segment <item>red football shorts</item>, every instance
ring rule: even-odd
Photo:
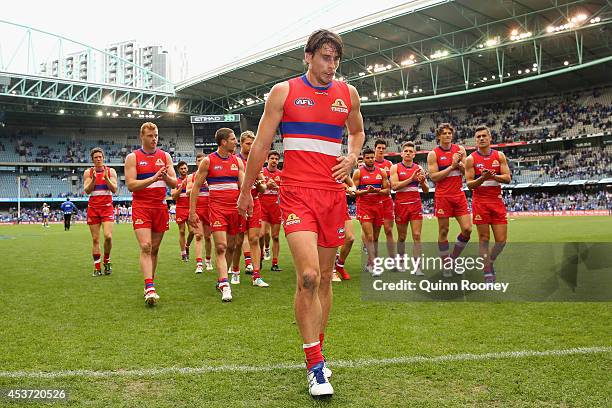
[[[482,224],[489,224],[494,225],[503,224],[507,224],[507,215],[506,208],[503,202],[504,201],[492,202],[473,200],[472,205],[473,223],[477,225]]]
[[[209,222],[212,232],[219,231],[224,231],[229,235],[235,235],[244,232],[246,228],[245,219],[239,215],[237,208],[228,208],[227,206],[219,205],[220,206],[215,205],[211,202],[209,206]]]
[[[247,217],[246,222],[246,229],[261,228],[262,216],[262,207],[260,199],[253,199],[253,212],[251,217]]]
[[[187,222],[188,221],[189,213],[189,207],[177,207],[176,210],[176,223],[179,224],[183,224]]]
[[[382,202],[383,218],[385,220],[389,220],[393,221],[395,217],[394,210],[394,202],[390,195],[383,198]]]
[[[367,203],[359,202],[357,204],[357,219],[362,223],[367,222],[371,223],[375,226],[382,226],[384,223],[384,216],[385,212],[383,209],[383,203],[375,203],[371,204]]]
[[[264,195],[260,197],[261,205],[261,219],[266,222],[270,224],[281,224],[281,216],[280,207],[278,201],[278,196],[274,195]]]
[[[210,225],[210,222],[209,207],[207,206],[203,207],[196,207],[196,213],[200,220],[203,225]]]
[[[291,186],[281,186],[280,195],[280,211],[286,236],[294,232],[303,231],[311,231],[318,234],[317,246],[331,248],[343,245],[345,237],[345,231],[344,227],[347,210],[346,197],[344,190],[333,191]]]
[[[95,225],[100,224],[104,222],[114,222],[114,210],[112,206],[106,207],[87,207],[87,225]]]
[[[439,197],[436,195],[434,195],[434,208],[435,216],[439,218],[443,218],[456,217],[470,214],[469,211],[466,196],[462,193],[461,195],[453,196],[447,196]]]
[[[411,202],[395,202],[395,222],[399,224],[406,224],[410,221],[415,220],[423,220],[422,203],[419,199],[418,201]]]
[[[133,207],[132,213],[133,229],[151,229],[152,232],[158,233],[167,231],[169,228],[169,216],[167,207],[151,208],[143,208]]]

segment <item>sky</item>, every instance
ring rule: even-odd
[[[236,60],[283,43],[300,38],[319,28],[328,28],[407,2],[394,0],[311,0],[307,1],[278,0],[211,2],[196,3],[183,1],[151,2],[137,2],[108,0],[97,2],[59,0],[51,2],[22,0],[3,3],[0,19],[61,35],[98,48],[103,48],[111,43],[129,40],[162,45],[173,56],[173,81],[179,80],[179,55],[185,52],[187,63],[185,74],[190,78]],[[9,53],[10,46],[16,47],[19,39],[15,38],[7,40],[5,36],[2,41],[0,52]]]

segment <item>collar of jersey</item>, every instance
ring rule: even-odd
[[[326,86],[321,87],[312,85],[307,78],[306,74],[305,74],[301,76],[302,81],[308,86],[317,90],[328,90],[331,86],[334,83],[332,82]]]

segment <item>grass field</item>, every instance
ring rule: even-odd
[[[67,233],[60,224],[44,230],[40,225],[0,226],[0,388],[63,388],[69,390],[68,406],[164,406],[265,407],[342,406],[369,407],[392,406],[445,407],[449,406],[510,407],[536,406],[607,407],[612,406],[612,309],[609,303],[483,303],[425,302],[421,303],[363,302],[360,295],[358,242],[348,263],[355,279],[334,285],[334,304],[324,351],[334,373],[332,380],[336,393],[330,402],[312,401],[307,392],[301,345],[293,315],[294,272],[284,242],[280,260],[283,272],[269,272],[267,263],[263,274],[272,287],[265,289],[244,284],[233,288],[234,302],[224,305],[214,287],[215,275],[210,272],[195,276],[193,260],[188,265],[179,261],[176,226],[167,233],[160,252],[157,285],[162,301],[154,308],[145,307],[142,297],[142,277],[138,270],[138,248],[130,225],[115,226],[112,277],[91,278],[90,233],[85,225],[77,225]],[[539,242],[596,241],[612,242],[612,217],[554,218],[522,218],[510,222],[509,241]],[[435,221],[425,222],[423,240],[436,241]],[[590,347],[586,350],[543,354],[497,354],[505,352],[565,350]],[[14,405],[0,399],[0,407]],[[436,357],[418,359],[413,356]]]

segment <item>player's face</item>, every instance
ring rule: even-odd
[[[369,153],[369,154],[364,155],[363,161],[366,166],[369,167],[373,167],[374,164],[375,156],[373,153]]]
[[[481,130],[481,131],[476,132],[475,136],[476,144],[479,148],[486,148],[490,146],[491,142],[491,137],[489,133],[485,130]]]
[[[448,128],[444,128],[440,134],[439,136],[439,140],[440,144],[448,144],[452,143],[453,135],[453,134],[452,130]]]
[[[270,168],[276,169],[278,165],[279,159],[279,157],[275,155],[273,155],[268,158],[268,164]]]
[[[223,141],[222,142],[222,146],[225,150],[226,152],[230,153],[234,153],[238,143],[237,144],[237,139],[234,133],[231,133],[227,139]]]
[[[180,166],[178,170],[179,170],[179,174],[183,179],[187,174],[188,170],[188,166],[187,165],[184,165]]]
[[[104,163],[104,157],[102,153],[98,152],[94,153],[94,154],[92,159],[95,167],[102,167]]]
[[[156,148],[158,141],[158,131],[157,127],[152,129],[148,128],[144,130],[144,131],[141,135],[141,139],[143,146],[147,150],[152,150]]]
[[[196,167],[200,168],[199,167],[201,162],[203,161],[204,157],[205,156],[201,156],[197,158],[196,159]]]
[[[378,144],[375,148],[375,152],[376,158],[380,160],[381,159],[383,158],[385,153],[386,153],[386,145],[382,144]]]
[[[404,148],[402,152],[402,157],[404,160],[409,162],[414,160],[415,154],[415,150],[411,147],[408,146]]]
[[[308,69],[318,83],[322,85],[326,85],[332,82],[340,62],[340,58],[335,48],[329,44],[325,44],[317,50],[316,50],[314,54],[306,53],[305,55],[305,59],[309,66]]]
[[[242,141],[241,141],[240,145],[241,153],[244,155],[248,155],[250,151],[253,141],[253,139],[248,138]]]

